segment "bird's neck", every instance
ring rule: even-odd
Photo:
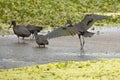
[[[13,27],[17,27],[17,25],[15,24],[13,24]]]
[[[81,21],[81,22],[87,25],[88,26],[92,26],[94,22],[93,19],[86,19],[86,18]]]

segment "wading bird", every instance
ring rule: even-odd
[[[85,15],[84,19],[80,22],[73,25],[71,21],[72,20],[67,20],[67,24],[70,24],[66,27],[63,27],[63,29],[68,31],[71,35],[77,34],[79,38],[80,42],[81,48],[82,53],[84,53],[84,49],[83,49],[85,42],[84,37],[91,37],[95,34],[92,32],[87,31],[94,23],[95,22],[99,20],[101,20],[106,19],[112,17],[110,16],[106,16],[94,14],[88,14],[86,15]]]
[[[95,34],[92,32],[90,32],[86,30],[83,29],[85,28],[80,27],[82,28],[81,32],[80,30],[78,34],[77,30],[75,30],[77,32],[74,32],[74,30],[72,31],[72,28],[71,29],[69,28],[71,30],[71,31],[68,32],[72,35],[72,36],[76,34],[78,35],[80,41],[81,49],[82,53],[84,53],[84,47],[83,49],[85,42],[84,37],[91,37]],[[67,20],[67,22],[68,26],[66,27],[70,27],[74,27],[76,24],[74,26],[71,21],[72,20]],[[68,28],[65,27],[63,28],[64,30],[68,29]],[[77,26],[78,26],[79,25],[77,25]],[[83,31],[82,32],[82,30],[83,30]]]
[[[35,31],[40,32],[43,28],[38,26],[32,25],[27,25],[26,27],[32,35],[33,35]],[[33,37],[34,39],[34,36]]]
[[[79,38],[81,47],[80,49],[82,52],[83,53],[84,53],[84,49],[83,48],[85,43],[84,38],[85,37],[89,37],[93,36],[94,33],[87,31],[96,21],[106,19],[111,17],[112,16],[108,16],[93,14],[86,14],[83,20],[80,22],[73,25],[70,19],[69,21],[68,19],[67,24],[70,24],[67,26],[61,27],[56,29],[44,36],[45,37],[47,38],[45,39],[57,38],[55,37],[66,36],[73,35],[77,34]]]
[[[36,42],[37,43],[39,47],[44,47],[45,49],[45,45],[48,45],[49,43],[47,39],[44,35],[38,35],[38,32],[36,31],[35,30],[34,34]]]
[[[24,40],[24,37],[29,37],[30,35],[30,33],[26,27],[22,25],[18,25],[17,26],[16,21],[12,21],[10,27],[7,29],[10,29],[13,24],[13,30],[15,35],[17,35],[18,39],[18,44],[20,42],[19,39],[19,37],[22,37]]]

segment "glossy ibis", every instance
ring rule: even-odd
[[[38,35],[38,32],[36,31],[35,30],[34,34],[36,42],[39,46],[40,47],[44,47],[45,49],[45,45],[48,45],[49,43],[47,39],[44,35]]]
[[[12,21],[10,27],[7,29],[11,28],[12,24],[13,26],[13,30],[15,35],[17,35],[18,39],[18,44],[19,42],[19,37],[22,37],[24,40],[24,37],[29,37],[30,35],[30,33],[26,27],[22,25],[18,25],[17,26],[16,21]]]
[[[57,30],[54,30],[46,35],[45,36],[45,37],[51,39],[49,38],[54,38],[62,36],[66,36],[73,35],[77,34],[79,38],[81,47],[80,49],[82,53],[84,53],[84,49],[83,48],[85,43],[84,38],[85,37],[89,37],[93,36],[94,33],[87,31],[96,21],[106,19],[111,17],[112,16],[108,16],[93,14],[86,14],[82,21],[73,25],[71,21],[72,20],[68,20],[67,22],[68,26],[61,27],[56,29]]]
[[[35,25],[28,25],[26,27],[29,31],[33,35],[35,31],[40,32],[43,28],[39,26],[35,26]],[[33,37],[34,37],[34,36]]]

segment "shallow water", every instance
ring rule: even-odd
[[[78,61],[89,60],[93,60],[105,58],[120,58],[120,28],[103,28],[101,29],[97,29],[94,31],[93,32],[97,33],[97,31],[100,31],[100,33],[99,35],[95,34],[92,38],[86,38],[86,43],[84,49],[85,47],[85,54],[81,56],[80,55],[80,49],[79,40],[77,37],[77,36],[72,37],[70,36],[66,37],[62,37],[51,39],[49,41],[50,44],[45,47],[47,48],[38,48],[38,46],[35,42],[34,40],[30,40],[30,38],[25,39],[25,43],[22,43],[22,42],[18,44],[17,41],[17,37],[14,35],[5,35],[4,37],[0,36],[0,68],[9,68],[25,66],[40,64],[45,64],[50,62],[65,61]]]

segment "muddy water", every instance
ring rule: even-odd
[[[38,48],[38,47],[34,40],[31,40],[28,38],[25,39],[25,43],[22,43],[22,41],[19,45],[17,42],[17,37],[14,35],[9,35],[3,36],[5,37],[0,36],[0,68],[9,68],[25,66],[40,64],[43,64],[51,62],[64,61],[76,61],[91,60],[105,58],[120,58],[120,29],[118,28],[104,28],[102,29],[97,29],[94,31],[93,32],[97,33],[97,31],[100,31],[100,33],[99,35],[95,34],[92,38],[86,38],[85,41],[86,41],[85,48],[85,54],[81,56],[80,55],[80,49],[79,40],[77,36],[72,37],[70,36],[66,37],[62,37],[51,39],[49,41],[50,44],[44,48]]]

